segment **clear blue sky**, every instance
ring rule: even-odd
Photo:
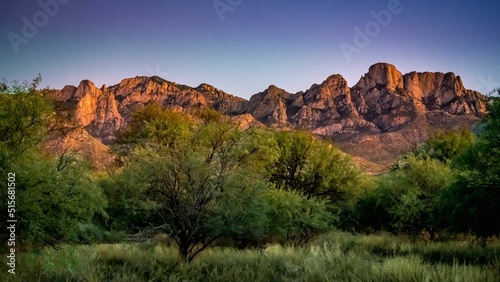
[[[0,78],[30,80],[40,72],[44,78],[43,85],[60,88],[67,84],[77,85],[82,79],[91,79],[97,86],[117,84],[121,79],[141,75],[158,75],[172,81],[193,86],[206,82],[235,95],[247,98],[273,84],[292,92],[306,90],[314,83],[320,83],[331,74],[340,73],[346,78],[350,86],[354,85],[371,64],[378,62],[391,62],[403,73],[411,71],[452,71],[461,76],[466,87],[484,92],[500,85],[500,1],[489,1],[372,0],[354,1],[256,0],[147,0],[143,1],[117,0],[86,1],[78,0],[7,0],[0,3]],[[374,24],[375,17],[370,13],[388,9],[388,4],[394,5],[390,21]],[[356,48],[348,61],[340,46],[343,42]],[[356,27],[368,35],[369,41],[355,42]],[[39,3],[57,3],[57,10],[50,4],[47,13]],[[35,32],[27,26],[31,24],[36,28]],[[23,16],[29,23],[23,22]]]

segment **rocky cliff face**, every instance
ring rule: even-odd
[[[332,75],[319,85],[314,84],[307,91],[294,94],[289,93],[275,86],[271,86],[266,90],[251,97],[249,105],[245,111],[251,114],[259,121],[269,126],[277,126],[287,128],[301,128],[309,130],[319,135],[330,136],[340,133],[351,132],[389,132],[399,130],[423,116],[436,111],[458,116],[482,117],[486,111],[486,100],[484,96],[476,92],[465,89],[460,78],[451,73],[418,73],[414,72],[404,75],[391,64],[380,63],[372,66],[356,85],[350,89],[342,75]]]
[[[403,76],[394,66],[387,64],[377,64],[370,67],[369,72],[363,76],[357,84],[352,88],[353,96],[357,109],[361,117],[375,125],[381,132],[385,132],[398,129],[407,124],[423,113],[423,107],[418,99],[413,98],[404,87],[403,80]]]
[[[66,86],[61,91],[57,91],[52,94],[54,99],[60,103],[64,103],[72,106],[74,122],[83,127],[93,136],[105,143],[109,143],[115,138],[115,134],[119,129],[124,127],[130,119],[132,113],[150,103],[156,103],[168,109],[179,111],[195,108],[210,107],[229,115],[238,115],[244,113],[248,101],[228,94],[207,84],[202,84],[196,88],[189,87],[164,80],[158,77],[137,77],[123,80],[118,84],[110,87],[103,86],[99,89],[89,80],[82,81],[78,87]]]
[[[366,120],[373,123],[381,132],[398,130],[419,118],[434,111],[439,111],[453,115],[466,115],[481,118],[486,112],[486,97],[476,92],[465,89],[460,78],[451,73],[418,73],[414,72],[403,75],[391,64],[375,64],[369,70],[351,90],[359,114]]]
[[[361,119],[353,102],[347,82],[341,75],[332,75],[319,85],[315,84],[307,91],[294,94],[289,93],[275,86],[271,86],[266,90],[251,97],[250,102],[247,108],[246,112],[252,115],[259,121],[271,127],[290,128],[298,128],[312,131],[314,133],[326,136],[356,127],[374,127],[362,119]]]
[[[374,148],[381,142],[388,142],[393,155],[397,155],[415,143],[425,139],[429,128],[443,126],[448,128],[458,124],[469,125],[483,116],[486,112],[486,97],[476,92],[465,89],[460,77],[452,73],[412,72],[404,75],[391,64],[379,63],[371,67],[351,89],[344,78],[338,74],[330,76],[320,84],[314,84],[306,91],[293,94],[273,85],[261,92],[252,96],[249,101],[226,93],[208,84],[202,84],[195,88],[170,82],[158,77],[137,77],[123,80],[115,86],[97,88],[91,81],[83,80],[78,87],[68,86],[59,91],[52,92],[53,99],[66,106],[66,111],[70,111],[74,122],[84,128],[90,135],[104,143],[110,143],[115,137],[116,131],[125,126],[130,119],[132,113],[150,103],[155,102],[167,109],[182,111],[196,108],[209,107],[236,118],[246,126],[261,125],[286,129],[306,129],[316,134],[334,139],[347,151],[355,155],[363,155],[363,148],[367,146]],[[370,161],[381,163],[376,158]]]
[[[477,92],[465,89],[463,84],[461,78],[453,73],[429,73],[431,72],[420,73],[412,72],[404,76],[404,87],[415,99],[419,99],[425,106],[428,111],[439,110],[443,110],[451,114],[458,115],[465,115],[482,116],[486,111],[484,96]]]

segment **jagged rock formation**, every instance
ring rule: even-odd
[[[346,132],[385,132],[396,131],[414,121],[418,118],[434,111],[439,111],[455,115],[464,115],[476,117],[480,117],[486,113],[485,97],[476,92],[465,89],[460,78],[451,73],[418,73],[414,72],[404,75],[399,72],[394,66],[389,64],[380,63],[371,66],[369,70],[354,87],[349,88],[344,78],[340,75],[332,75],[319,85],[315,84],[307,91],[294,94],[289,93],[275,86],[271,86],[266,90],[251,97],[249,105],[246,112],[251,114],[259,121],[269,126],[289,128],[303,128],[325,136]]]
[[[442,111],[454,115],[469,115],[479,117],[483,115],[486,111],[485,103],[486,101],[482,95],[476,92],[465,89],[460,78],[451,73],[419,73],[413,72],[403,76],[392,64],[377,64],[370,67],[369,71],[352,89],[354,99],[359,113],[364,119],[373,123],[383,132],[396,130],[431,111]]]
[[[106,144],[112,142],[116,132],[130,121],[131,113],[153,102],[165,108],[177,111],[183,111],[195,108],[209,107],[233,117],[241,123],[243,127],[264,125],[284,129],[304,129],[325,137],[332,138],[347,152],[359,157],[367,158],[367,162],[386,165],[393,161],[396,155],[427,138],[427,129],[442,126],[447,128],[459,125],[469,125],[483,116],[486,112],[486,97],[477,92],[465,89],[460,77],[452,73],[412,72],[404,75],[391,64],[379,63],[370,67],[368,73],[364,74],[356,85],[350,88],[344,78],[338,74],[330,76],[320,84],[314,84],[306,91],[293,94],[272,85],[264,91],[252,96],[249,101],[226,93],[208,84],[202,84],[195,88],[170,82],[158,77],[138,77],[126,79],[113,86],[97,88],[91,81],[83,80],[78,87],[68,86],[52,93],[52,98],[64,108],[64,112],[92,136]],[[379,152],[365,153],[378,147]]]
[[[57,91],[52,94],[56,101],[74,106],[70,109],[74,112],[74,121],[83,127],[93,136],[105,143],[109,143],[114,140],[116,131],[125,126],[130,119],[132,113],[150,103],[154,102],[168,109],[179,111],[195,108],[210,107],[229,115],[243,114],[247,101],[241,98],[230,95],[207,84],[202,84],[196,88],[176,84],[157,77],[136,77],[129,79],[124,79],[119,84],[109,87],[103,86],[99,89],[89,80],[82,81],[78,87],[66,86],[61,91]]]

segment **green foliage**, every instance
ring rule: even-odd
[[[337,203],[350,200],[361,192],[362,175],[359,169],[348,156],[344,154],[332,144],[318,139],[306,132],[296,131],[298,132],[280,132],[276,133],[276,138],[279,150],[279,157],[269,168],[270,181],[274,183],[277,188],[293,191],[299,191],[309,197],[322,197]]]
[[[425,229],[430,232],[432,239],[434,233],[439,231],[472,233],[478,235],[485,243],[488,236],[500,234],[500,228],[494,217],[500,213],[500,114],[500,100],[492,98],[488,106],[489,113],[483,122],[481,133],[476,137],[467,128],[456,131],[437,131],[432,133],[430,139],[424,143],[412,154],[403,156],[388,175],[381,177],[378,187],[364,197],[356,206],[355,218],[358,219],[360,228],[368,226],[376,230],[380,229],[414,235]]]
[[[317,234],[323,233],[331,229],[334,223],[338,219],[327,210],[327,201],[313,198],[307,198],[303,196],[298,192],[294,191],[288,191],[273,189],[266,191],[266,198],[270,206],[268,213],[269,223],[266,235],[277,239],[282,243],[292,242],[299,245],[305,243]]]
[[[36,87],[42,78],[38,77],[29,86],[27,83],[21,84],[15,83],[11,87],[4,83],[0,92],[0,170],[5,169],[27,150],[38,144],[44,136],[52,114],[52,105],[42,97]]]
[[[500,199],[498,185],[487,183],[478,183],[476,179],[483,179],[482,175],[470,175],[470,173],[465,173],[459,177],[457,182],[441,195],[439,205],[439,210],[443,227],[448,227],[450,231],[470,233],[471,232],[481,237],[484,243],[489,236],[500,234],[500,227],[498,226],[496,217],[500,214],[500,206],[498,202]]]
[[[125,241],[126,237],[126,233],[124,231],[116,230],[107,230],[102,226],[97,224],[91,223],[79,223],[75,228],[75,229],[71,235],[70,241],[79,244],[85,244],[108,243],[117,243]]]
[[[485,120],[486,125],[484,131],[480,134],[477,142],[457,158],[454,164],[454,168],[459,171],[459,177],[455,184],[440,198],[441,206],[440,211],[443,217],[443,221],[448,222],[448,226],[453,230],[459,232],[472,232],[480,236],[485,240],[488,236],[500,234],[500,228],[496,221],[496,217],[500,212],[500,101],[497,99],[492,99],[488,106],[489,113]]]
[[[500,97],[491,97],[487,107],[488,113],[485,119],[486,125],[487,123],[486,130],[486,135],[487,135],[486,139],[492,142],[499,142],[500,124]],[[495,91],[500,95],[500,88]]]
[[[106,211],[109,217],[104,223],[110,230],[123,230],[129,233],[133,233],[138,232],[149,225],[149,215],[153,205],[145,198],[145,193],[149,186],[149,180],[154,179],[159,171],[151,169],[159,158],[157,154],[154,154],[149,150],[143,148],[134,150],[128,158],[124,168],[118,173],[107,178],[100,179],[100,185],[107,200],[108,204]]]
[[[417,156],[423,158],[427,157],[435,159],[445,163],[450,161],[459,155],[463,154],[466,150],[476,142],[476,139],[473,133],[467,128],[460,128],[462,129],[449,131],[439,130],[431,132],[428,140],[419,146],[417,150],[413,153]]]
[[[414,244],[403,238],[384,235],[362,236],[336,232],[323,235],[308,247],[285,247],[278,245],[269,246],[265,251],[251,250],[236,250],[228,248],[211,249],[200,255],[198,259],[187,264],[180,262],[176,252],[173,248],[158,246],[151,248],[148,243],[138,244],[112,244],[85,246],[66,246],[57,251],[49,249],[37,254],[21,254],[18,260],[18,272],[15,276],[7,273],[5,263],[0,270],[0,280],[5,281],[189,281],[354,281],[358,282],[369,281],[486,281],[499,281],[498,263],[500,256],[500,247],[491,245],[484,248],[461,242],[434,243],[426,244],[418,243]]]
[[[118,133],[117,143],[124,144],[146,145],[151,144],[162,145],[160,146],[175,148],[178,142],[187,138],[192,133],[192,129],[195,123],[190,118],[184,114],[171,111],[164,110],[157,104],[153,103],[138,111],[132,114],[132,119],[126,128]]]
[[[357,214],[361,226],[370,226],[375,229],[383,229],[394,232],[401,232],[415,236],[424,229],[431,230],[435,229],[435,222],[434,213],[436,206],[437,198],[443,190],[450,186],[454,180],[453,174],[449,166],[437,160],[428,158],[424,159],[412,156],[407,156],[406,164],[403,169],[398,169],[385,176],[380,177],[378,183],[377,188],[367,194],[359,203]]]
[[[152,230],[165,232],[176,242],[183,257],[189,261],[202,250],[216,240],[224,237],[249,243],[269,238],[276,240],[303,243],[316,234],[329,229],[337,218],[327,211],[333,208],[321,198],[339,203],[353,200],[360,192],[363,180],[359,170],[346,155],[329,143],[321,141],[304,132],[288,133],[279,133],[258,129],[242,130],[219,113],[209,110],[200,110],[194,113],[198,123],[182,114],[165,111],[155,105],[151,105],[136,113],[130,126],[122,132],[120,140],[121,144],[132,144],[135,149],[130,155],[122,172],[105,183],[112,226],[131,226],[143,228],[146,223],[152,224]],[[283,190],[268,191],[269,183],[264,178],[265,173]],[[297,168],[294,179],[289,180],[290,165]]]
[[[0,83],[0,173],[16,172],[16,210],[19,242],[26,248],[69,242],[89,244],[123,239],[124,233],[138,233],[136,238],[143,239],[165,232],[176,248],[156,246],[152,243],[137,245],[105,245],[88,247],[63,247],[61,252],[38,248],[39,253],[21,254],[18,269],[28,269],[19,276],[24,281],[110,280],[130,281],[269,280],[286,281],[297,280],[310,281],[327,280],[350,281],[419,281],[426,280],[498,281],[498,249],[459,245],[455,243],[420,245],[384,235],[363,237],[343,234],[311,240],[314,236],[330,230],[341,222],[357,222],[356,229],[369,228],[416,236],[424,229],[432,233],[445,229],[456,232],[472,232],[483,239],[500,233],[494,217],[500,213],[500,101],[492,99],[482,132],[477,138],[465,129],[451,132],[437,131],[412,154],[404,156],[389,174],[377,178],[374,184],[336,147],[305,132],[275,132],[253,128],[243,131],[228,118],[215,111],[201,109],[189,115],[164,110],[156,104],[149,105],[133,114],[129,126],[120,133],[118,143],[126,151],[123,168],[113,176],[98,178],[77,155],[63,155],[55,159],[40,152],[36,146],[44,137],[52,116],[52,107],[36,89],[41,78],[36,78],[31,85]],[[262,242],[305,247],[300,248],[271,245],[264,251],[223,249],[214,248],[202,253],[215,242],[223,246],[226,239],[261,246]],[[6,211],[6,202],[1,202],[0,209]]]
[[[48,244],[53,245],[64,240],[69,240],[77,225],[90,222],[95,214],[105,215],[103,210],[105,203],[101,190],[95,185],[95,181],[90,170],[83,161],[73,156],[63,155],[55,159],[40,152],[37,146],[44,138],[53,115],[52,104],[45,99],[36,88],[41,80],[39,76],[30,84],[26,83],[22,84],[15,82],[10,86],[3,82],[0,87],[0,172],[3,177],[7,177],[7,173],[15,173],[15,214],[17,221],[18,242],[23,244],[24,248],[39,247]],[[0,201],[0,207],[2,214],[2,226],[4,226],[7,218],[7,201]],[[1,198],[7,199],[7,189],[2,189]]]
[[[69,240],[76,227],[80,224],[90,222],[97,213],[105,216],[104,209],[106,202],[99,187],[95,183],[90,171],[80,162],[76,161],[68,165],[62,170],[58,170],[58,161],[43,156],[35,150],[30,150],[17,160],[12,170],[16,172],[16,215],[19,225],[20,237],[26,246],[36,247],[48,244],[54,245],[62,240]]]
[[[335,217],[327,210],[328,204],[310,194],[307,199],[298,191],[268,190],[270,185],[263,176],[279,155],[293,149],[294,144],[289,145],[281,152],[277,143],[284,142],[288,135],[258,129],[239,130],[239,126],[216,112],[208,110],[199,110],[195,116],[201,120],[197,124],[182,114],[169,112],[152,105],[134,114],[134,121],[122,137],[122,143],[134,143],[135,148],[128,158],[125,167],[121,173],[104,183],[110,204],[108,209],[112,225],[121,227],[133,225],[146,233],[165,232],[176,244],[183,259],[190,261],[200,252],[220,238],[228,238],[249,243],[261,241],[265,237],[283,241],[302,243],[310,239],[313,235],[329,229]],[[325,186],[343,185],[344,193],[348,194],[349,174],[354,172],[352,163],[336,149],[307,135],[303,134],[296,138],[298,143],[304,142],[314,150],[314,158],[306,159],[317,180],[309,186],[319,184]],[[325,154],[332,154],[329,163],[320,161]],[[336,176],[326,177],[330,170],[337,170]],[[343,166],[351,168],[344,176]],[[148,222],[152,227],[143,229]],[[275,138],[283,135],[283,139]]]
[[[149,213],[149,217],[143,217],[153,226],[149,231],[165,232],[175,241],[183,257],[189,261],[218,238],[254,232],[257,237],[263,228],[260,222],[265,213],[259,211],[264,204],[261,195],[268,184],[259,176],[269,156],[269,150],[264,147],[254,131],[242,132],[237,125],[223,119],[210,115],[203,123],[195,125],[186,118],[174,113],[169,114],[162,111],[148,122],[144,130],[148,145],[142,148],[138,147],[132,155],[128,164],[116,181],[135,199],[140,198],[132,212],[137,211],[139,216],[143,210]],[[112,206],[116,211],[121,207],[134,204],[116,190],[112,194],[121,198],[112,200]]]
[[[376,256],[387,258],[396,257],[417,256],[422,258],[425,262],[433,264],[447,264],[452,265],[456,264],[473,265],[496,265],[500,256],[500,246],[497,241],[492,242],[485,247],[478,246],[475,242],[449,240],[440,242],[434,242],[414,241],[406,236],[395,236],[384,233],[379,233],[367,235],[333,232],[319,236],[315,243],[316,245],[326,244],[338,246],[340,250],[346,253],[360,251],[365,251]]]

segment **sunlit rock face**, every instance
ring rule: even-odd
[[[432,73],[428,72],[422,73],[413,72],[403,75],[392,65],[380,63],[371,66],[369,70],[351,90],[359,114],[366,120],[371,122],[383,132],[397,130],[413,121],[418,117],[432,111],[443,111],[453,115],[469,115],[481,118],[486,112],[486,98],[479,93],[465,89],[460,78],[452,73]]]
[[[229,115],[244,114],[248,101],[228,94],[207,84],[203,84],[196,88],[189,87],[164,80],[158,77],[136,77],[122,80],[119,84],[107,87],[98,88],[89,80],[82,81],[78,87],[68,86],[52,94],[54,100],[72,105],[74,121],[85,128],[92,136],[96,137],[105,143],[109,143],[115,138],[115,134],[119,129],[124,127],[130,119],[133,112],[144,107],[150,103],[156,103],[167,109],[182,111],[197,108],[210,107]]]
[[[296,93],[292,93],[273,85],[247,100],[231,95],[208,84],[204,83],[195,88],[167,81],[159,77],[139,77],[124,79],[118,85],[97,87],[90,80],[84,80],[77,86],[67,86],[60,90],[51,92],[51,96],[58,104],[67,117],[88,132],[90,136],[105,144],[111,143],[115,138],[116,132],[127,125],[131,118],[132,113],[151,103],[156,103],[164,108],[180,112],[203,108],[211,108],[231,117],[245,128],[252,126],[264,126],[286,130],[297,129],[307,130],[324,137],[331,138],[347,151],[361,156],[364,146],[377,147],[380,142],[387,142],[379,149],[391,148],[391,154],[398,154],[426,138],[429,129],[438,127],[451,128],[458,124],[470,125],[485,115],[487,98],[479,93],[465,88],[460,77],[452,73],[428,72],[412,72],[403,75],[395,66],[385,63],[378,63],[371,66],[355,86],[349,87],[346,80],[339,74],[331,75],[320,84],[313,84],[309,89]]]
[[[404,75],[404,82],[405,88],[425,105],[427,110],[443,110],[451,114],[458,115],[466,114],[476,116],[481,116],[485,114],[486,110],[486,106],[484,96],[477,92],[465,89],[460,76],[457,76],[453,73],[434,73],[426,72],[422,73],[412,72]]]
[[[363,76],[360,80],[351,90],[353,94],[353,100],[360,115],[366,120],[374,124],[380,131],[385,132],[392,130],[396,130],[410,122],[422,111],[418,101],[409,96],[404,88],[403,81],[403,76],[393,65],[380,63],[370,67],[369,72]]]

